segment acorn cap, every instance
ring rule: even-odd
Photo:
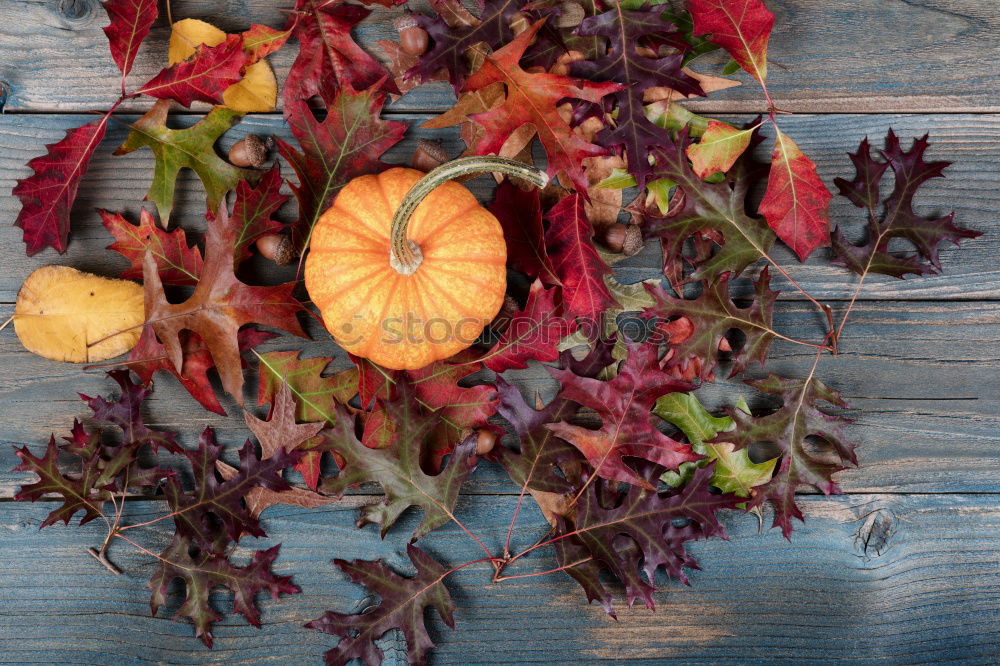
[[[638,253],[644,247],[644,242],[641,231],[638,225],[631,223],[625,226],[625,233],[622,245],[622,252],[627,256],[632,256]]]
[[[401,31],[412,27],[418,27],[418,23],[410,12],[407,12],[394,19],[393,24],[397,31]]]

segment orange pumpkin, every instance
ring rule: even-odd
[[[544,172],[514,161],[495,157],[474,157],[452,161],[426,174],[409,168],[394,168],[377,175],[360,176],[347,183],[313,228],[305,268],[305,285],[329,332],[344,350],[390,369],[416,369],[452,355],[471,345],[500,309],[506,288],[506,250],[502,230],[496,218],[479,204],[469,190],[450,179],[473,172],[494,171],[516,176],[543,187],[547,180]]]

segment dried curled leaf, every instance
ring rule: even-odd
[[[79,363],[103,361],[127,352],[136,345],[144,318],[143,288],[134,282],[106,278],[82,272],[70,267],[50,265],[35,270],[24,282],[18,294],[13,321],[17,336],[26,349],[42,357],[54,360]]]

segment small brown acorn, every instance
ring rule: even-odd
[[[490,452],[494,447],[496,442],[497,436],[495,432],[486,428],[480,428],[477,433],[476,449],[475,453],[479,456],[482,456]]]
[[[419,139],[411,161],[411,166],[415,169],[427,172],[450,160],[449,156],[439,142],[424,139]]]
[[[412,56],[419,56],[426,52],[429,44],[429,35],[424,29],[420,27],[415,19],[409,12],[395,19],[394,24],[399,34],[400,40],[400,47],[406,53]]]
[[[266,160],[273,141],[270,137],[265,138],[252,134],[234,144],[228,154],[228,161],[236,167],[245,167],[260,168]]]
[[[288,234],[266,234],[259,237],[256,241],[257,248],[261,255],[279,265],[285,265],[293,262],[298,254],[295,251],[293,242]]]

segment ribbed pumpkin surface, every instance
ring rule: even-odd
[[[418,206],[410,221],[408,237],[419,246],[424,260],[412,275],[402,275],[390,266],[390,231],[393,214],[409,189],[424,175],[421,171],[395,167],[376,176],[361,176],[348,183],[315,225],[305,266],[305,285],[329,332],[345,350],[391,369],[416,369],[468,347],[500,309],[506,285],[506,248],[501,228],[495,217],[481,206],[465,187],[450,181],[438,187]]]

